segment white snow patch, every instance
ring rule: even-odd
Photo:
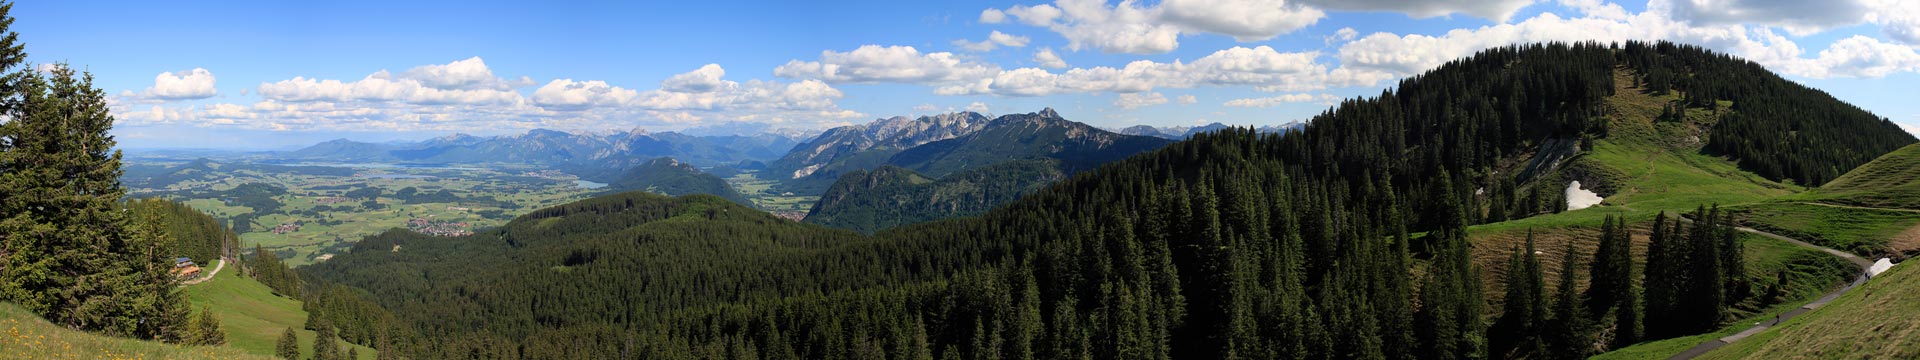
[[[1887,258],[1881,258],[1868,268],[1867,275],[1870,278],[1874,277],[1890,269],[1894,264]]]
[[[1573,210],[1584,209],[1598,204],[1602,202],[1603,198],[1599,196],[1593,191],[1582,189],[1579,181],[1571,181],[1566,191],[1567,210]]]

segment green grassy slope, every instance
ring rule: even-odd
[[[1792,197],[1792,199],[1879,208],[1920,209],[1920,144],[1904,147],[1861,166],[1812,191]]]
[[[252,354],[228,347],[198,346],[186,346],[93,334],[72,330],[52,324],[20,307],[9,303],[0,303],[0,359],[267,359],[271,357]]]
[[[1825,306],[1789,320],[1780,325],[1702,356],[1703,359],[1841,359],[1920,359],[1920,336],[1915,336],[1920,329],[1920,300],[1920,270],[1911,265],[1901,265],[1830,303]]]
[[[304,356],[312,356],[311,345],[316,332],[298,328],[304,325],[308,315],[298,300],[274,295],[268,287],[250,278],[242,276],[238,268],[230,265],[214,278],[202,283],[185,287],[182,291],[193,305],[196,312],[203,307],[211,307],[220,320],[228,342],[227,346],[245,353],[267,356],[274,355],[276,342],[287,327],[295,327]],[[353,344],[361,359],[374,359],[376,353],[373,349]]]

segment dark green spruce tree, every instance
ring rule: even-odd
[[[1479,283],[1478,271],[1472,262],[1465,230],[1465,213],[1449,177],[1443,172],[1430,196],[1441,205],[1437,214],[1441,227],[1429,233],[1433,255],[1433,262],[1420,293],[1421,307],[1416,315],[1415,325],[1421,336],[1422,352],[1434,359],[1475,359],[1487,357],[1484,335],[1485,326],[1481,317],[1484,304]]]
[[[1564,252],[1558,285],[1554,298],[1551,318],[1546,334],[1550,348],[1545,357],[1553,359],[1585,359],[1594,353],[1594,348],[1590,320],[1585,310],[1586,306],[1579,289],[1579,262],[1578,253],[1570,241]]]
[[[1490,351],[1494,358],[1527,358],[1545,351],[1542,335],[1545,329],[1546,309],[1544,285],[1533,232],[1529,230],[1524,248],[1516,247],[1509,258],[1507,269],[1503,277],[1506,289],[1502,313],[1490,328],[1488,338]]]

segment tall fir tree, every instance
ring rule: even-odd
[[[1506,289],[1502,313],[1489,330],[1489,348],[1493,358],[1526,358],[1543,352],[1546,348],[1542,345],[1546,309],[1543,276],[1538,259],[1534,234],[1529,229],[1524,248],[1516,247],[1509,259],[1504,279]]]
[[[281,335],[276,344],[276,356],[285,359],[300,359],[297,334],[293,327],[288,327]]]
[[[1564,252],[1558,285],[1553,303],[1552,316],[1547,334],[1551,348],[1548,352],[1548,358],[1557,359],[1587,359],[1594,351],[1590,320],[1585,312],[1586,306],[1579,290],[1579,262],[1578,253],[1570,241]]]
[[[1421,307],[1416,315],[1416,325],[1419,329],[1424,353],[1435,359],[1476,359],[1486,357],[1484,333],[1486,327],[1481,317],[1484,302],[1479,285],[1480,277],[1472,261],[1465,236],[1465,212],[1449,177],[1443,172],[1430,196],[1441,205],[1436,215],[1441,223],[1437,230],[1430,232],[1434,260],[1420,293]]]
[[[94,86],[92,75],[77,73],[66,64],[55,64],[44,71],[23,68],[25,53],[17,33],[12,31],[11,3],[0,4],[0,87],[0,115],[10,119],[0,125],[0,199],[0,261],[0,300],[11,301],[62,326],[121,336],[179,342],[186,319],[167,266],[158,233],[148,224],[130,224],[119,202],[124,193],[120,184],[121,156],[109,131],[114,123],[103,92]]]

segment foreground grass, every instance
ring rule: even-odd
[[[186,346],[93,334],[69,329],[50,323],[20,307],[9,303],[0,303],[0,359],[269,359],[269,357],[246,353],[230,347],[202,346]]]
[[[1901,265],[1830,303],[1751,337],[1704,355],[1703,359],[1727,359],[1746,358],[1769,359],[1920,359],[1920,319],[1914,315],[1920,313],[1920,294],[1920,272],[1911,265]]]
[[[211,307],[220,320],[228,342],[227,347],[246,353],[267,356],[273,356],[278,339],[288,327],[296,328],[302,353],[308,357],[313,353],[311,347],[315,332],[302,329],[308,315],[297,300],[274,295],[270,288],[250,278],[244,277],[236,266],[228,266],[215,277],[205,282],[184,288],[183,292],[197,311],[203,307]],[[356,349],[360,359],[374,359],[376,354],[373,349],[357,345],[350,345]]]

